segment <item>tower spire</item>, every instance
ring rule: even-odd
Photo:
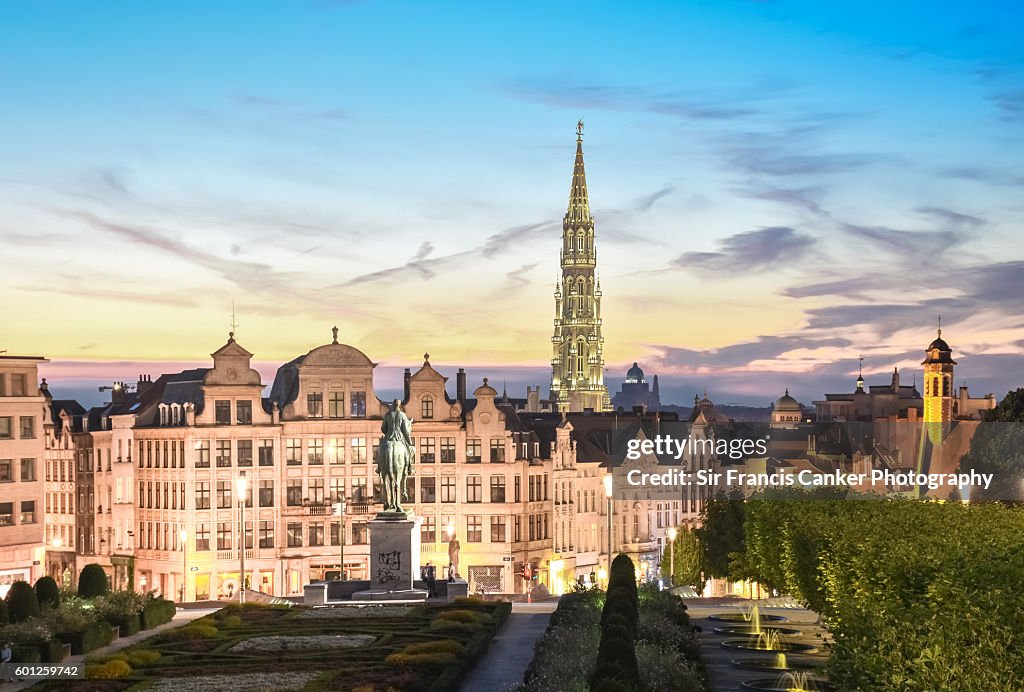
[[[565,220],[572,222],[589,222],[591,218],[582,144],[583,122],[581,118],[577,124],[577,146],[569,198],[569,202]]]
[[[941,315],[938,315],[938,323],[937,334],[937,338],[941,338]]]

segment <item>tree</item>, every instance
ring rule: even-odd
[[[94,563],[90,563],[84,567],[79,577],[78,590],[79,597],[84,598],[91,598],[104,595],[109,592],[109,588],[107,576],[101,565]]]
[[[44,576],[39,579],[34,586],[39,603],[55,607],[59,605],[61,600],[60,590],[55,580],[49,576]]]
[[[994,409],[986,412],[984,418],[971,439],[970,451],[960,459],[960,470],[966,472],[970,471],[995,474],[989,490],[975,487],[970,490],[969,500],[1024,500],[1024,426],[1024,387],[1008,393]]]
[[[39,602],[35,591],[29,583],[24,581],[15,581],[6,595],[9,621],[13,623],[21,622],[31,617],[36,617],[40,615]]]
[[[744,496],[738,488],[733,488],[728,495],[718,495],[706,501],[702,511],[702,525],[696,532],[702,546],[706,576],[714,577],[734,577],[732,563],[740,559],[744,552]]]
[[[703,547],[696,531],[685,527],[678,528],[676,539],[667,544],[662,554],[659,572],[665,579],[674,574],[672,585],[685,585],[693,587],[698,593],[703,592],[704,580],[702,576],[704,565]]]

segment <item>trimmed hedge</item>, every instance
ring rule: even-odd
[[[113,632],[111,626],[106,622],[92,622],[79,632],[59,632],[57,636],[62,642],[71,644],[73,654],[84,654],[106,645],[113,640]]]
[[[175,615],[176,609],[175,602],[162,599],[154,599],[148,603],[143,609],[141,613],[141,623],[142,629],[149,629],[166,623],[171,621]]]
[[[109,592],[109,585],[107,576],[101,565],[94,563],[90,563],[83,568],[79,576],[78,589],[78,596],[86,599],[104,595]]]
[[[0,625],[4,625],[9,623],[9,617],[8,608],[5,600],[0,598]]]
[[[39,601],[35,591],[29,583],[20,580],[13,583],[6,596],[9,620],[13,623],[23,622],[31,617],[38,617],[40,613]]]
[[[638,608],[639,602],[636,581],[635,565],[628,556],[620,554],[614,560],[611,566],[607,595],[601,617],[601,636],[596,667],[591,683],[592,690],[636,690],[640,681],[635,649],[639,615]]]
[[[45,576],[37,580],[34,586],[38,600],[41,606],[45,604],[52,607],[58,606],[61,601],[61,596],[60,589],[53,577]]]

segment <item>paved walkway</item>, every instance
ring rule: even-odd
[[[151,629],[142,631],[133,635],[120,638],[108,645],[95,650],[87,654],[74,655],[67,658],[59,664],[39,664],[43,665],[63,665],[84,664],[85,658],[90,657],[107,655],[141,642],[164,630],[174,628],[219,610],[219,606],[212,608],[193,608],[185,610],[178,609],[172,621]],[[0,683],[0,689],[4,692],[28,689],[40,680],[34,680],[12,683]]]
[[[557,601],[534,603],[514,603],[511,615],[492,641],[487,653],[470,672],[462,686],[461,692],[506,692],[522,682],[525,671],[533,657],[535,644],[545,631],[551,614],[557,606]]]

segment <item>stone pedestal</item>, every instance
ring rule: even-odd
[[[423,518],[407,515],[391,515],[382,513],[369,523],[370,553],[370,590],[353,593],[353,600],[422,600],[426,598],[426,591],[414,589],[414,580],[419,577],[420,559],[420,526]]]

